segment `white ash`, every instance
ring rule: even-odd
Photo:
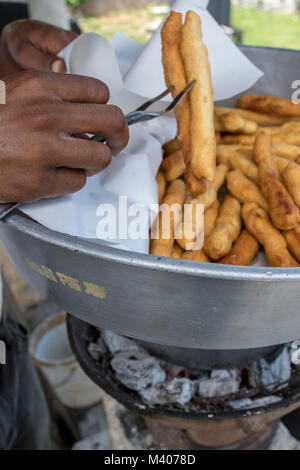
[[[191,401],[194,395],[195,391],[195,386],[193,382],[189,379],[183,378],[174,379],[164,384],[164,388],[167,394],[171,398],[171,402],[178,403],[183,406]]]
[[[269,405],[282,401],[282,398],[277,396],[273,396],[269,395],[271,396],[261,397],[263,398],[253,399],[247,398],[238,400],[230,401],[229,400],[225,405],[233,409],[251,409],[269,406]]]
[[[132,351],[123,351],[115,354],[111,361],[111,368],[115,371],[117,379],[125,386],[132,390],[139,392],[149,387],[165,382],[166,378],[166,373],[162,368],[158,360],[143,352],[131,350]]]
[[[290,350],[290,356],[292,364],[298,366],[300,365],[300,340],[297,340],[292,343]]]
[[[106,353],[107,349],[105,344],[100,335],[97,341],[98,342],[90,342],[88,346],[88,351],[92,358],[98,361],[100,360],[101,356]]]
[[[199,380],[198,385],[198,394],[200,397],[209,398],[220,397],[236,393],[239,391],[240,387],[241,379],[239,371],[235,369],[230,370],[216,370],[212,371],[209,378],[203,378]]]
[[[283,388],[287,387],[292,373],[290,357],[289,352],[287,347],[284,347],[282,353],[278,355],[276,359],[272,362],[267,361],[266,359],[262,359],[252,364],[249,371],[249,382],[252,387],[257,388],[262,388],[270,392],[282,390]]]
[[[178,379],[174,379],[164,383],[159,386],[153,387],[149,387],[139,393],[147,404],[154,406],[155,405],[164,405],[169,403],[178,404],[183,406],[190,402],[193,398],[195,393],[195,386],[194,382],[189,379],[183,378]]]
[[[102,337],[107,346],[107,347],[112,355],[119,352],[126,351],[143,351],[143,348],[138,345],[135,341],[119,335],[115,334],[108,330],[104,330],[102,334]]]
[[[208,399],[230,395],[237,393],[241,390],[241,371],[237,369],[204,371],[204,370],[189,369],[167,363],[152,356],[134,341],[108,331],[103,331],[98,341],[89,345],[89,352],[97,361],[106,348],[110,351],[112,357],[110,362],[117,379],[126,387],[137,392],[145,404],[152,406],[156,405],[177,404],[183,406],[190,402],[195,395]],[[248,370],[248,377],[251,387],[262,389],[272,392],[281,390],[288,382],[291,376],[291,368],[290,355],[292,358],[292,351],[285,347],[280,355],[272,363],[262,359],[251,365]],[[282,399],[272,395],[255,400],[250,398],[227,401],[226,406],[238,409],[249,409],[268,405]]]

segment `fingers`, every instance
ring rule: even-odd
[[[38,48],[53,55],[57,55],[63,49],[71,42],[78,37],[78,34],[71,31],[67,31],[60,28],[39,22],[31,22],[31,27],[29,29],[28,35],[28,39]],[[34,23],[34,27],[32,25]]]
[[[5,28],[4,33],[11,56],[18,65],[25,70],[31,69],[36,70],[51,71],[64,73],[66,69],[63,61],[60,59],[59,68],[57,62],[53,69],[52,64],[58,53],[77,37],[76,33],[68,31],[37,21],[31,21],[21,20],[12,23]]]
[[[57,197],[65,194],[77,192],[85,186],[87,179],[87,177],[84,170],[79,170],[63,168],[58,169],[52,169],[48,170],[34,169],[30,172],[15,173],[11,174],[10,181],[13,181],[13,185],[9,185],[5,188],[2,188],[2,200],[6,202],[16,201],[21,203],[32,202],[45,198]]]
[[[65,168],[54,169],[45,173],[42,179],[43,181],[43,186],[39,181],[39,187],[37,188],[37,192],[32,194],[31,201],[47,198],[58,197],[63,195],[77,192],[83,188],[86,184],[87,178],[86,174],[84,170],[80,170]]]
[[[26,71],[11,77],[7,82],[11,89],[19,88],[24,94],[33,93],[35,97],[42,96],[50,98],[58,98],[63,101],[75,103],[83,103],[104,104],[108,102],[110,95],[108,87],[102,82],[94,78],[68,74],[69,75],[40,71]]]
[[[70,169],[66,168],[57,169],[55,173],[53,173],[52,182],[50,179],[49,184],[48,197],[55,197],[60,196],[66,194],[78,192],[80,190],[85,186],[87,180],[87,176],[83,170]]]
[[[87,175],[90,176],[94,175],[105,169],[111,163],[111,149],[105,144],[90,141],[78,138],[70,138],[65,141],[61,141],[57,147],[56,151],[54,152],[55,156],[51,158],[51,165],[58,168],[65,167],[71,169],[81,169],[85,170]]]
[[[110,95],[107,85],[100,81],[94,78],[75,75],[51,74],[47,74],[44,79],[48,81],[48,85],[62,100],[75,103],[89,103],[104,104],[109,101]]]
[[[86,105],[69,105],[70,112],[66,113],[66,117],[62,123],[65,127],[67,131],[72,131],[72,134],[83,132],[97,135],[103,137],[110,148],[113,155],[117,155],[119,153],[127,146],[129,138],[129,132],[127,123],[124,114],[118,107],[111,105],[96,105],[88,104]],[[70,124],[73,126],[70,130]]]
[[[14,59],[18,64],[18,65],[24,69],[31,70],[50,71],[63,73],[66,72],[66,67],[63,59],[58,58],[54,55],[39,48],[28,40],[25,40],[18,48],[17,53],[12,54]],[[53,63],[55,66],[53,71]],[[59,62],[59,68],[57,65]]]

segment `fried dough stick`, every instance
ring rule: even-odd
[[[299,209],[300,207],[300,166],[294,162],[290,162],[286,167],[283,174],[283,179],[286,186],[289,192],[293,198]]]
[[[300,262],[300,226],[299,224],[296,228],[290,231],[285,231],[284,234],[287,244],[289,250],[294,258],[299,262]]]
[[[267,210],[268,208],[268,204],[259,187],[244,175],[240,169],[234,171],[230,171],[227,176],[227,186],[230,193],[235,197],[242,203],[256,202],[259,206]]]
[[[162,171],[159,171],[157,174],[156,178],[158,189],[158,200],[159,204],[161,204],[165,195],[167,183],[164,175]]]
[[[276,114],[280,116],[289,117],[293,117],[300,118],[300,108],[298,104],[294,104],[291,100],[272,96],[246,95],[239,99],[237,104],[238,108],[249,110],[257,112]]]
[[[287,159],[291,160],[295,160],[300,157],[300,148],[299,146],[288,144],[283,142],[281,143],[274,143],[272,147],[273,152],[274,154]]]
[[[226,149],[226,146],[220,146],[217,150],[217,162],[226,164],[229,168],[234,170],[239,169],[241,170],[243,174],[253,181],[254,183],[258,184],[259,176],[258,168],[256,164],[250,159],[245,155],[236,151],[232,151],[231,149]]]
[[[184,175],[185,183],[186,181],[188,191],[194,196],[196,197],[201,194],[203,194],[206,190],[206,182],[204,179],[200,179],[195,176],[189,163],[188,165]]]
[[[169,182],[171,182],[181,177],[185,171],[186,166],[185,165],[183,153],[180,149],[165,158],[164,159],[161,165],[161,170],[164,172],[166,180]]]
[[[181,146],[177,138],[176,136],[176,138],[170,141],[163,145],[164,156],[166,157],[179,150],[181,150]]]
[[[174,258],[181,259],[184,253],[184,249],[183,251],[182,248],[176,243],[175,242],[172,252],[172,258]]]
[[[181,214],[181,209],[184,202],[186,190],[185,189],[185,183],[181,180],[174,180],[169,187],[165,197],[157,220],[152,231],[152,235],[158,235],[158,239],[152,239],[150,250],[150,254],[160,256],[171,257],[172,255],[174,242],[175,226],[180,220]],[[170,213],[170,229],[169,238],[164,238],[164,225],[163,221],[167,218],[168,213]],[[173,205],[174,211],[170,210]],[[159,224],[157,228],[157,223]]]
[[[264,133],[259,133],[257,136],[254,152],[255,161],[259,164],[259,176],[260,186],[264,195],[268,202],[270,216],[274,225],[281,230],[289,230],[295,228],[300,221],[300,211],[294,202],[291,196],[284,185],[281,181],[276,162],[273,158],[271,153],[272,149],[270,136]]]
[[[298,133],[300,130],[300,122],[298,121],[290,121],[292,122],[287,122],[278,127],[279,126],[266,127],[268,126],[262,126],[258,129],[261,131],[271,135],[291,133]]]
[[[190,93],[191,119],[191,164],[193,172],[198,179],[204,178],[209,181],[213,181],[215,176],[216,160],[216,139],[214,125],[214,106],[211,73],[207,50],[202,38],[202,27],[200,18],[194,11],[188,11],[186,15],[185,23],[182,29],[182,35],[180,47],[182,59],[184,63],[187,81],[188,83],[196,79],[196,83]]]
[[[203,250],[194,250],[192,251],[187,251],[183,254],[182,259],[188,260],[191,261],[203,262],[210,263],[210,259],[206,256]]]
[[[204,217],[204,238],[206,239],[212,232],[215,226],[216,221],[219,214],[220,205],[219,201],[215,201],[205,212]]]
[[[241,233],[239,237],[233,246],[229,254],[220,260],[219,263],[222,264],[242,266],[250,266],[253,260],[259,251],[259,244],[255,238],[245,229]]]
[[[284,179],[283,178],[286,167],[290,164],[291,161],[285,158],[280,157],[276,155],[274,156],[273,154],[273,159],[276,163],[277,169],[280,176],[280,178]]]
[[[300,147],[295,145],[288,144],[283,142],[279,143],[272,143],[272,153],[277,156],[288,159],[292,161],[296,160],[296,159],[300,158]],[[221,152],[222,150],[227,148],[229,150],[236,151],[240,153],[244,154],[253,160],[253,146],[255,143],[250,145],[251,146],[236,144],[231,144],[219,145],[217,149],[217,154],[221,148]]]
[[[237,134],[226,134],[228,135],[223,135],[221,139],[221,143],[227,145],[243,145],[248,146],[253,145],[255,141],[255,135]],[[279,134],[271,135],[272,143],[275,144],[280,144],[284,143],[289,145],[298,146],[300,145],[300,133],[283,133]]]
[[[174,88],[172,94],[174,98],[187,86],[187,81],[184,66],[180,52],[180,48],[182,25],[182,14],[172,10],[164,25],[161,32],[162,48],[162,60],[164,71],[165,80],[167,87],[173,86]],[[175,114],[178,130],[177,138],[183,151],[186,164],[188,163],[190,152],[190,108],[189,97],[187,94],[175,109]]]
[[[239,134],[233,135],[227,134],[229,135],[223,135],[221,139],[221,143],[227,145],[237,145],[250,146],[254,145],[255,140],[255,136],[253,135]]]
[[[235,113],[227,113],[220,116],[215,116],[215,129],[218,131],[223,132],[245,134],[256,134],[258,129],[258,125],[256,122],[242,118],[242,117]]]
[[[233,112],[238,115],[245,119],[253,121],[260,124],[279,125],[285,123],[287,119],[283,117],[274,115],[258,113],[247,110],[236,108],[216,107],[215,112],[217,116],[220,116],[227,113]]]
[[[211,234],[204,243],[204,251],[206,255],[215,260],[219,259],[225,256],[230,252],[232,245],[237,239],[240,233],[242,227],[241,214],[241,206],[238,200],[230,195],[227,195],[224,202],[221,207],[219,217],[218,217],[214,228]]]
[[[260,244],[264,246],[269,265],[272,267],[298,267],[299,265],[289,252],[287,248],[287,243],[284,237],[279,230],[275,228],[270,219],[267,212],[254,203],[244,204],[242,211],[243,219],[247,229],[257,240]]]
[[[199,212],[198,205],[204,205],[204,212],[211,207],[217,200],[217,192],[223,184],[228,170],[226,165],[218,165],[215,176],[215,181],[212,183],[205,180],[206,187],[206,191],[196,198],[187,197],[185,204],[191,204],[192,207],[188,214],[184,213],[184,220],[183,225],[182,238],[177,240],[177,243],[185,250],[191,250],[195,242],[198,238],[203,227],[197,219],[197,215]],[[204,218],[204,225],[205,223],[205,216]]]

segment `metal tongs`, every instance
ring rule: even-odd
[[[149,121],[162,116],[174,110],[178,105],[187,93],[192,89],[196,82],[196,80],[194,80],[186,86],[174,99],[171,104],[161,111],[156,112],[154,111],[147,111],[150,106],[162,99],[174,90],[174,86],[171,86],[158,96],[146,102],[137,109],[129,113],[125,116],[128,126],[139,123]],[[91,136],[90,140],[103,143],[105,140],[104,138],[97,136]]]
[[[174,90],[174,86],[170,87],[158,96],[146,102],[137,109],[131,112],[125,116],[127,122],[129,126],[135,124],[152,120],[159,117],[164,115],[174,110],[188,92],[192,89],[196,82],[195,79],[183,90],[175,97],[171,104],[167,106],[164,110],[156,112],[152,111],[147,111],[151,105],[161,100],[162,99]],[[18,207],[21,203],[5,203],[0,205],[0,220],[2,219],[12,211]],[[91,136],[90,140],[103,143],[106,140],[102,137],[98,136]]]

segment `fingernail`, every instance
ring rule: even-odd
[[[56,59],[52,62],[51,67],[52,71],[56,73],[62,73],[66,72],[66,68],[65,63],[63,59]]]

